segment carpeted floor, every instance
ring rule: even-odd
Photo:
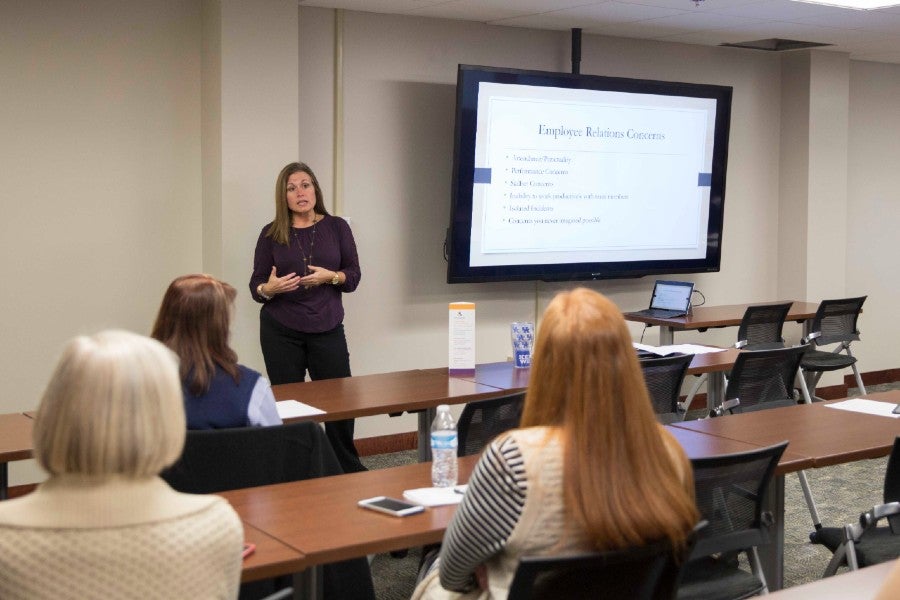
[[[852,463],[807,471],[807,477],[823,523],[827,526],[847,524],[856,520],[860,512],[881,501],[882,487],[887,458]],[[812,528],[812,521],[802,494],[797,476],[791,473],[785,481],[786,508],[785,521],[785,588],[819,579],[832,555],[824,547],[808,543],[808,535]],[[413,589],[420,557],[419,548],[413,548],[405,558],[395,558],[387,554],[374,556],[371,566],[378,600],[407,600]],[[409,463],[416,461],[416,451],[408,451],[367,457],[362,460],[370,470]],[[868,387],[869,392],[900,388],[899,383]],[[856,390],[850,390],[851,398]]]

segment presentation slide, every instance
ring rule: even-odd
[[[705,258],[716,103],[714,99],[479,82],[470,262],[472,266],[611,262],[647,260],[698,259]]]

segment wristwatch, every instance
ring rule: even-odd
[[[331,284],[336,286],[340,284],[341,282],[340,281],[339,272],[335,272],[334,276],[331,281]]]
[[[272,297],[267,295],[262,291],[264,284],[259,284],[256,289],[257,292],[259,296],[260,296],[266,300],[270,300]]]

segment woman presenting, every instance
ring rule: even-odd
[[[276,181],[275,198],[275,220],[262,229],[256,246],[250,288],[253,298],[263,304],[260,314],[260,342],[269,379],[273,385],[304,381],[308,370],[311,380],[350,377],[349,353],[342,323],[344,315],[341,294],[356,290],[361,276],[356,245],[349,225],[341,218],[329,215],[325,208],[321,188],[312,170],[305,163],[290,163],[282,169]],[[326,432],[345,473],[365,470],[359,459],[353,440],[354,420],[326,422]]]

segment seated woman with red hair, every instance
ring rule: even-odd
[[[487,447],[474,470],[466,494],[446,532],[438,560],[417,587],[412,598],[505,598],[520,557],[530,555],[567,554],[620,549],[668,539],[677,547],[685,542],[700,517],[694,501],[692,469],[683,450],[674,438],[657,423],[624,319],[614,304],[596,292],[581,288],[558,294],[547,307],[537,332],[529,383],[520,428],[501,435]]]

